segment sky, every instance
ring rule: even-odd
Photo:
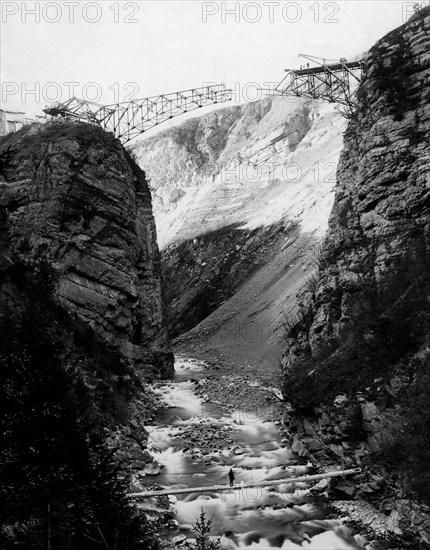
[[[224,83],[233,90],[233,101],[239,103],[262,98],[263,89],[283,79],[285,68],[298,67],[308,60],[298,57],[299,52],[337,61],[341,56],[349,59],[367,50],[386,33],[405,22],[413,9],[414,2],[395,0],[295,1],[269,0],[251,1],[151,0],[129,1],[125,0],[15,1],[2,0],[0,36],[1,88],[0,109],[24,111],[30,117],[40,114],[46,105],[74,96],[107,104],[199,87],[207,83]]]

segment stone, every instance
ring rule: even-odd
[[[323,449],[323,445],[321,441],[315,438],[306,438],[302,440],[303,445],[311,452],[318,451]]]
[[[148,476],[155,476],[159,475],[161,470],[159,466],[155,464],[147,464],[142,470],[137,473],[143,477],[150,475]]]
[[[314,492],[323,492],[327,490],[330,486],[330,480],[326,478],[322,479],[311,488],[311,491]]]
[[[367,493],[373,493],[377,492],[380,488],[378,485],[369,483],[363,483],[359,485],[359,489],[364,492]]]
[[[315,434],[315,428],[313,424],[306,418],[305,417],[302,421],[302,426],[304,434],[309,435],[311,436]]]
[[[430,546],[430,531],[427,529],[420,529],[418,532],[419,535],[421,540],[426,544]]]
[[[301,443],[298,451],[298,455],[302,457],[306,457],[310,455],[310,454],[309,450],[304,447]]]
[[[336,407],[340,407],[346,404],[348,400],[348,397],[344,394],[340,394],[342,395],[338,395],[334,400],[334,404]]]
[[[355,484],[351,482],[346,481],[338,483],[335,487],[334,490],[336,493],[341,495],[341,498],[346,498],[348,499],[353,498],[357,491]]]
[[[179,523],[178,521],[174,519],[170,519],[168,523],[169,530],[170,529],[174,530],[178,529],[179,525]]]
[[[397,510],[393,510],[389,517],[387,521],[387,526],[388,530],[397,535],[402,535],[403,531],[400,527],[399,523],[400,519],[400,515],[398,511]]]
[[[295,437],[291,446],[291,450],[293,452],[291,453],[298,454],[301,444],[300,440],[299,440]]]
[[[184,535],[177,535],[171,539],[174,544],[180,546],[178,545],[182,545],[185,542],[187,537]]]

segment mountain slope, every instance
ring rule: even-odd
[[[135,156],[148,175],[154,200],[154,213],[161,245],[170,334],[197,346],[227,355],[231,359],[274,368],[281,355],[279,328],[285,313],[289,316],[295,308],[296,296],[312,275],[315,264],[315,247],[324,235],[333,199],[335,176],[345,122],[333,107],[308,100],[274,97],[246,105],[219,110],[143,141],[132,148]]]

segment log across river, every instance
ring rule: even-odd
[[[322,493],[327,486],[326,478],[354,474],[360,469],[320,473],[309,463],[291,452],[277,416],[270,407],[255,414],[237,410],[227,414],[206,395],[202,401],[195,390],[209,374],[214,374],[204,362],[185,358],[177,358],[174,380],[159,383],[156,390],[164,404],[149,431],[149,450],[161,467],[148,468],[147,477],[142,480],[149,492],[137,489],[129,494],[149,516],[157,512],[157,500],[160,495],[167,495],[175,515],[174,528],[162,535],[174,540],[178,547],[187,539],[193,539],[193,526],[203,508],[208,518],[213,520],[211,534],[220,538],[222,544],[231,549],[241,548],[260,549],[279,548],[291,550],[306,548],[314,550],[348,550],[365,548],[359,536],[355,536],[342,520],[334,515]],[[231,467],[235,476],[234,487],[228,486],[228,473]]]
[[[345,470],[328,472],[328,473],[294,477],[272,481],[248,483],[243,483],[237,486],[221,485],[194,487],[175,489],[169,489],[154,491],[148,491],[133,493],[129,493],[127,497],[137,499],[154,497],[158,496],[197,493],[232,491],[238,491],[250,488],[264,488],[278,486],[282,484],[286,484],[298,482],[308,482],[342,476],[354,475],[361,472],[361,468],[354,468]]]

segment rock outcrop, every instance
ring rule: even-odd
[[[361,482],[359,487],[344,487],[343,498],[369,495],[390,518],[388,532],[415,537],[416,544],[428,544],[429,507],[409,501],[413,490],[427,500],[422,488],[427,479],[428,417],[428,333],[430,289],[428,282],[430,251],[430,52],[430,8],[425,8],[412,17],[409,22],[382,38],[369,52],[365,76],[358,91],[359,104],[356,115],[349,123],[337,173],[336,193],[328,231],[319,258],[319,277],[312,294],[302,305],[301,316],[289,332],[288,348],[283,358],[285,395],[295,408],[286,416],[293,435],[294,449],[305,456],[314,454],[320,459],[329,456],[347,464],[364,464],[374,471],[381,467],[386,486]]]
[[[27,260],[43,258],[54,267],[58,275],[56,294],[59,301],[69,313],[75,314],[118,351],[125,360],[146,378],[169,375],[173,368],[173,360],[164,326],[161,290],[160,260],[150,194],[144,174],[117,140],[96,127],[68,122],[62,122],[23,130],[7,137],[0,144],[0,205],[5,217],[2,238],[2,264],[7,266],[10,256],[21,256]]]
[[[429,196],[430,174],[429,154],[430,118],[430,91],[429,87],[430,59],[429,15],[422,16],[387,35],[372,48],[368,57],[366,78],[362,83],[359,93],[361,100],[357,117],[349,125],[338,171],[335,201],[329,222],[329,229],[320,260],[327,266],[322,270],[313,322],[309,332],[309,346],[314,350],[332,338],[341,339],[344,331],[348,332],[348,320],[364,281],[375,286],[390,273],[395,262],[402,258],[428,253],[430,232],[429,219]]]
[[[425,10],[408,23],[385,36],[369,52],[366,76],[359,90],[360,101],[356,118],[349,123],[338,170],[335,200],[329,223],[329,229],[320,254],[320,276],[314,298],[310,306],[310,313],[298,326],[284,361],[287,373],[303,355],[316,357],[329,347],[334,350],[344,343],[355,327],[360,306],[367,300],[368,289],[381,289],[402,276],[404,280],[398,280],[398,297],[405,292],[414,275],[413,270],[418,274],[430,253],[429,196],[430,173],[429,154],[430,130],[430,90],[427,84],[430,73],[430,12]]]

